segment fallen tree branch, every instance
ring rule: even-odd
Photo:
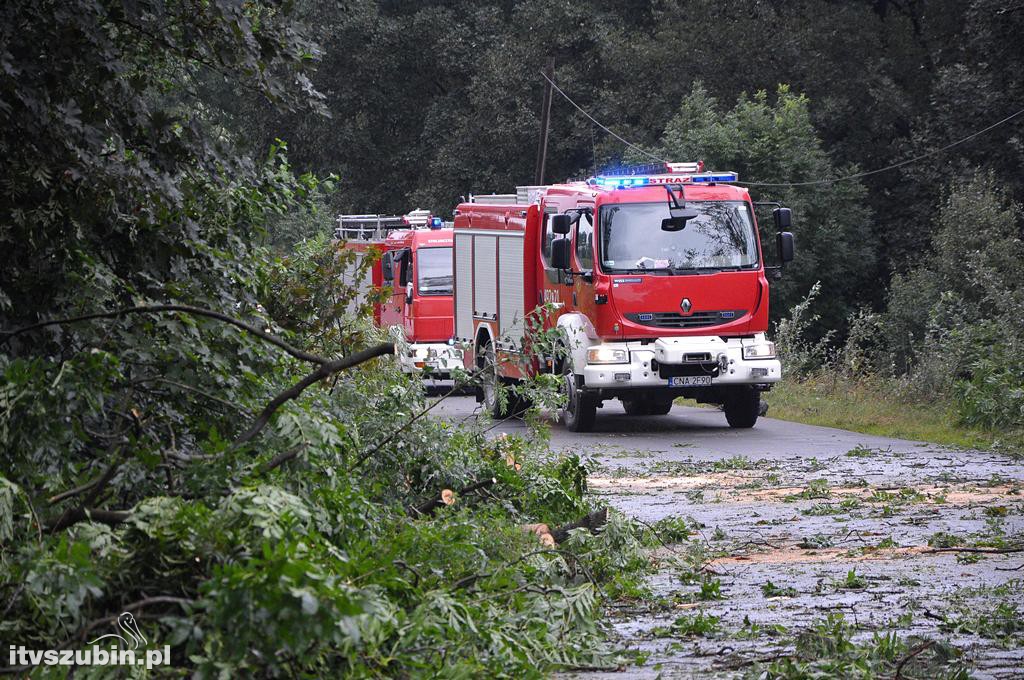
[[[442,496],[439,494],[431,499],[414,507],[410,508],[409,514],[413,516],[421,516],[427,514],[440,507],[446,504]],[[465,495],[490,486],[497,482],[496,478],[489,478],[470,485],[457,492],[460,495]]]
[[[375,346],[323,364],[289,388],[280,393],[271,400],[246,431],[235,440],[234,446],[237,447],[254,439],[269,422],[272,415],[285,403],[298,397],[308,387],[327,378],[340,371],[365,362],[376,357],[394,353],[394,343],[383,343]]]
[[[1004,554],[1024,552],[1024,546],[1009,548],[983,548],[961,547],[954,547],[936,548],[923,551],[925,553],[965,552],[969,553],[998,554]]]
[[[515,559],[505,562],[492,572],[471,574],[458,580],[451,585],[453,590],[471,586],[480,580],[492,577],[503,570],[513,566],[533,556],[545,554],[553,554],[561,556],[568,567],[579,569],[596,588],[597,582],[588,568],[577,560],[577,556],[570,552],[555,548],[544,548],[524,553]],[[515,590],[508,592],[499,592],[482,598],[487,599],[513,593],[525,587],[538,587],[531,584],[525,584]]]
[[[306,444],[300,444],[280,453],[265,464],[260,471],[261,474],[265,474],[285,463],[293,459],[305,448]]]
[[[120,460],[114,460],[100,476],[81,485],[57,494],[46,500],[49,505],[53,505],[61,501],[89,491],[99,486],[99,491],[101,491],[103,486],[112,479],[113,474],[120,463]]]
[[[298,359],[317,364],[327,364],[331,360],[297,348],[280,338],[249,323],[214,310],[187,305],[173,304],[162,304],[158,305],[144,305],[107,312],[101,312],[73,317],[48,320],[11,330],[0,331],[0,345],[18,335],[52,325],[67,325],[91,320],[115,318],[132,314],[147,314],[171,312],[178,312],[215,319],[235,326],[276,346]]]
[[[902,669],[910,660],[919,655],[935,644],[935,641],[927,641],[912,649],[902,658],[896,667],[894,676],[894,680],[902,680]]]
[[[130,517],[130,513],[126,511],[121,511],[94,509],[90,509],[79,507],[64,513],[56,519],[45,523],[46,532],[56,532],[82,521],[90,520],[113,526],[121,524]]]
[[[585,528],[593,532],[608,522],[608,507],[603,507],[590,513],[579,520],[551,529],[551,534],[556,543],[561,543],[568,539],[570,531],[579,528]]]
[[[455,384],[450,390],[414,416],[375,445],[354,462],[348,469],[350,471],[358,467],[367,460],[395,437],[406,429],[418,420],[426,415],[446,399],[451,396],[457,391],[465,388],[465,385]],[[470,381],[477,378],[484,369],[477,369],[469,374]]]

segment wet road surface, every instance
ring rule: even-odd
[[[650,581],[651,596],[616,607],[608,613],[623,646],[648,653],[645,664],[624,669],[627,677],[741,677],[753,662],[789,653],[795,633],[835,611],[862,628],[858,641],[877,630],[946,641],[961,650],[974,678],[1024,678],[1021,622],[1024,611],[1024,553],[928,552],[939,546],[1002,549],[1018,547],[1024,534],[1024,460],[997,453],[968,451],[763,418],[750,430],[730,430],[720,410],[675,406],[667,416],[627,416],[616,400],[599,409],[594,433],[578,434],[553,426],[551,449],[591,458],[599,466],[590,478],[590,491],[621,512],[650,524],[665,518],[683,518],[699,529],[688,543],[666,546],[655,553],[661,567]],[[699,613],[719,618],[717,631],[704,635],[666,635],[674,620]],[[448,399],[437,409],[452,420],[472,418],[477,405],[471,396]],[[700,580],[717,584],[722,599],[700,600],[700,583],[687,583],[686,571],[696,564]],[[522,421],[510,420],[496,424],[492,432],[524,432]],[[576,677],[624,677],[590,672]],[[1016,626],[1016,634],[998,632]]]

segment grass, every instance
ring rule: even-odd
[[[900,438],[968,448],[990,448],[998,444],[1009,445],[1018,450],[1024,448],[1024,443],[1019,435],[1010,441],[1003,431],[990,431],[959,425],[952,405],[947,403],[923,403],[910,401],[894,387],[879,379],[845,380],[834,381],[827,377],[814,377],[801,381],[790,379],[775,385],[765,398],[770,404],[769,416],[776,418],[809,424],[844,429],[867,434]],[[851,455],[867,455],[866,449]]]

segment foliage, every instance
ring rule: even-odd
[[[807,375],[827,362],[830,354],[829,345],[832,336],[831,332],[816,340],[808,339],[810,325],[816,323],[821,317],[809,313],[809,308],[820,293],[820,284],[815,281],[803,300],[793,305],[787,317],[780,319],[776,327],[774,335],[778,353],[785,369],[798,377]]]
[[[621,518],[553,550],[519,527],[534,521],[561,525],[587,512],[585,460],[550,456],[532,437],[488,441],[483,431],[422,417],[427,407],[421,385],[384,359],[325,374],[322,367],[384,339],[365,317],[368,301],[342,281],[368,265],[328,241],[322,221],[330,185],[289,165],[284,142],[271,142],[268,153],[228,126],[235,88],[247,88],[293,114],[322,108],[305,72],[319,51],[305,36],[289,3],[6,3],[0,52],[0,144],[5,166],[0,200],[0,548],[3,638],[31,648],[73,647],[122,611],[133,611],[151,641],[172,647],[172,676],[187,668],[199,677],[265,676],[540,676],[559,666],[615,664],[598,619],[602,598],[648,567],[641,531]]]
[[[703,637],[712,635],[718,632],[720,628],[720,618],[706,613],[702,610],[692,615],[683,615],[675,619],[670,627],[656,629],[655,634],[664,637]]]
[[[875,631],[870,639],[863,642],[854,641],[855,628],[846,622],[842,614],[829,614],[826,618],[818,621],[797,636],[794,653],[767,665],[756,664],[744,677],[777,680],[801,680],[820,677],[872,678],[879,677],[929,678],[949,680],[966,680],[970,674],[955,660],[959,654],[957,650],[941,642],[899,637],[895,632]]]

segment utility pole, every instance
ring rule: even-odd
[[[545,69],[545,74],[549,80],[545,80],[541,119],[541,128],[534,185],[544,185],[544,180],[547,148],[549,133],[552,98],[552,82],[554,78],[554,58],[550,58]]]

